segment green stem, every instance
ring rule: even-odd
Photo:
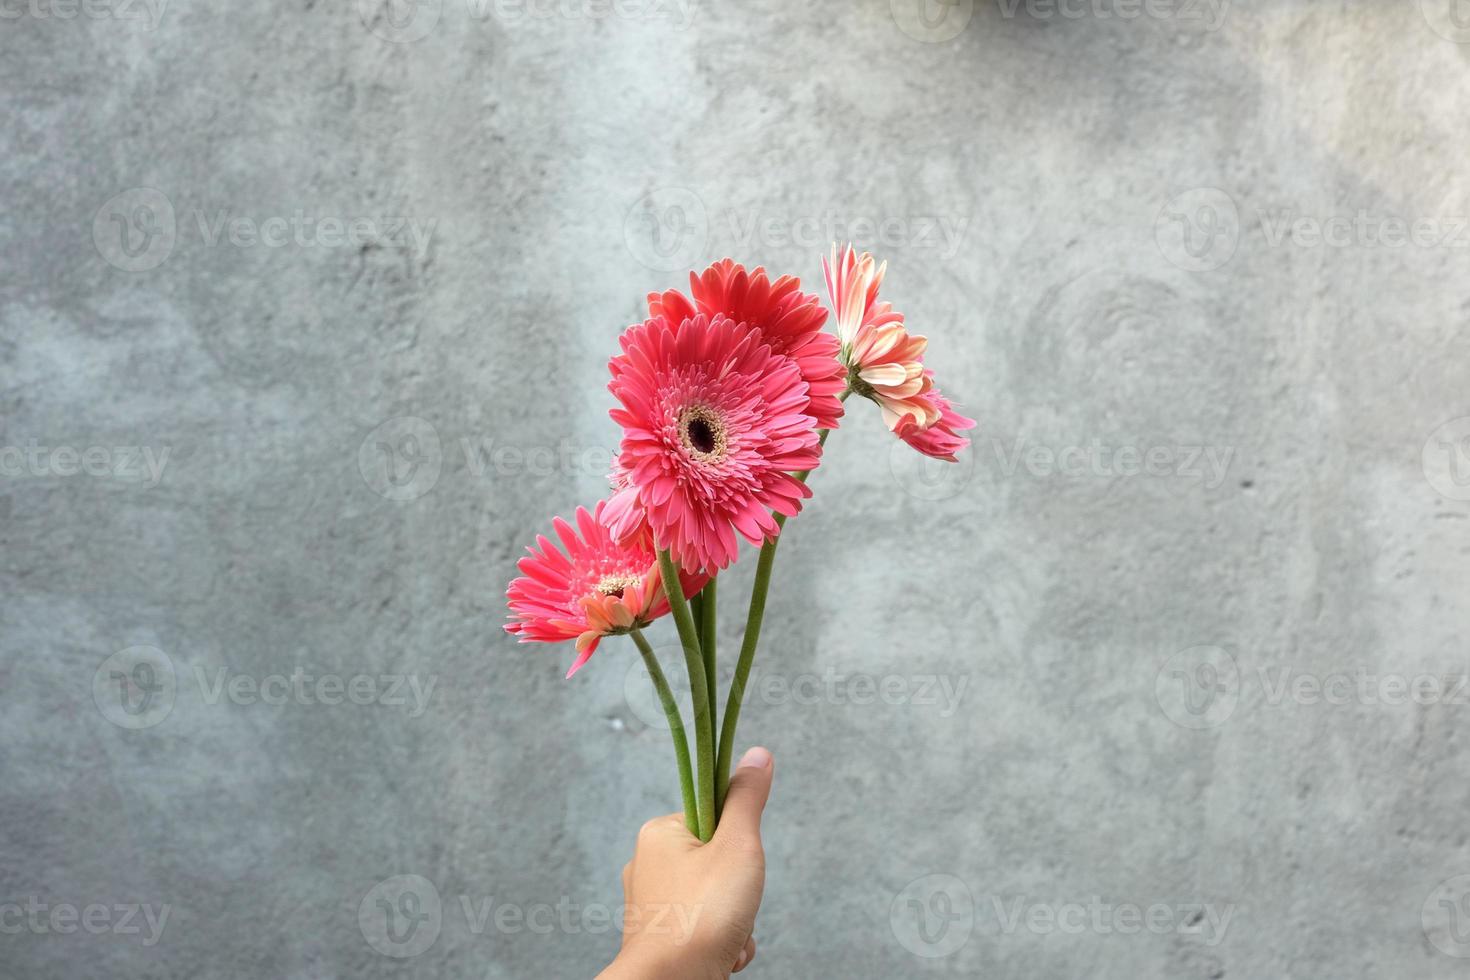
[[[679,774],[686,825],[691,834],[699,835],[699,824],[691,763],[685,731],[676,701],[652,648],[637,627],[631,630],[631,635],[642,657],[667,718],[673,740]]]
[[[708,688],[697,630],[683,590],[678,570],[667,549],[660,549],[658,555],[662,581],[679,634],[685,657],[690,683],[698,759],[697,808],[699,820],[698,836],[702,842],[712,838],[715,826],[714,799],[714,733],[708,695]]]
[[[699,601],[696,614],[699,624],[700,642],[705,671],[712,734],[717,725],[717,669],[716,646],[717,618],[716,614],[717,600],[717,578],[712,576],[698,597]]]
[[[715,810],[716,821],[722,809],[729,785],[729,776],[736,731],[745,688],[759,640],[775,555],[780,533],[776,537],[766,540],[759,553],[742,645],[726,703],[718,746]],[[805,482],[812,471],[808,470],[794,474],[797,480]],[[831,430],[823,429],[819,435],[819,446],[823,446]],[[784,528],[785,515],[776,514],[775,519],[779,527]],[[839,396],[844,402],[850,393],[849,388]]]

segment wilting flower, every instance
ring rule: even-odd
[[[795,361],[772,350],[761,330],[722,316],[696,315],[675,327],[662,315],[630,327],[619,340],[624,353],[612,358],[610,390],[622,405],[609,413],[625,430],[619,455],[658,547],[665,548],[687,569],[710,572],[726,567],[737,557],[738,533],[754,544],[776,536],[780,527],[770,512],[793,516],[811,491],[791,473],[816,468],[821,457],[814,417],[806,412],[809,390]]]
[[[954,453],[970,443],[955,431],[971,428],[975,422],[953,410],[949,401],[940,395],[922,361],[928,344],[925,337],[908,333],[901,315],[890,304],[877,299],[887,264],[877,265],[870,254],[857,255],[849,244],[840,257],[835,243],[828,258],[823,259],[824,274],[837,323],[841,359],[847,370],[847,382],[853,391],[878,403],[885,424],[904,441],[925,454],[954,462]]]
[[[957,434],[957,430],[966,430],[975,427],[976,421],[956,412],[949,401],[942,395],[937,387],[932,387],[925,397],[931,401],[939,414],[939,420],[925,429],[908,418],[904,419],[894,431],[898,437],[923,454],[956,463],[956,452],[969,446],[971,440]]]
[[[670,611],[655,553],[646,541],[619,546],[602,523],[605,502],[598,502],[594,513],[578,507],[575,528],[559,517],[552,522],[563,549],[542,534],[517,565],[523,574],[512,582],[506,592],[512,620],[504,627],[523,641],[553,642],[574,640],[578,657],[565,676],[570,677],[590,659],[603,636],[624,633],[647,624]],[[708,577],[685,572],[682,583],[686,596],[698,592]]]
[[[648,294],[650,317],[662,316],[676,329],[700,312],[712,320],[720,315],[760,330],[763,341],[776,353],[794,360],[808,386],[806,412],[814,417],[817,429],[835,429],[844,411],[839,397],[845,386],[843,365],[838,361],[838,342],[823,329],[828,315],[816,296],[801,292],[799,278],[783,275],[772,283],[762,266],[750,271],[728,257],[711,265],[701,274],[690,273],[690,297],[676,290]]]

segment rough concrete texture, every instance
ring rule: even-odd
[[[502,592],[522,546],[555,515],[598,498],[613,444],[604,363],[647,290],[679,284],[690,266],[727,254],[816,282],[829,238],[854,237],[889,260],[887,294],[931,340],[930,363],[982,428],[963,463],[920,467],[861,402],[829,444],[809,510],[789,525],[740,742],[771,745],[780,771],[766,822],[770,871],[753,976],[1443,980],[1470,968],[1468,696],[1470,415],[1466,368],[1468,32],[1436,2],[914,3],[525,5],[487,0],[86,6],[8,4],[0,47],[0,260],[0,977],[587,977],[618,947],[605,922],[639,823],[678,804],[672,754],[627,641],[613,640],[569,683],[570,649],[518,647],[501,634]],[[752,569],[748,560],[727,577],[722,638],[728,661]]]

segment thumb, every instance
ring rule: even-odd
[[[761,817],[769,796],[773,777],[773,759],[770,751],[762,747],[753,747],[743,755],[731,780],[716,835],[727,828],[751,842],[759,842]]]

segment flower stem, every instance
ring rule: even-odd
[[[699,820],[698,838],[706,842],[712,837],[715,826],[714,797],[714,766],[715,760],[713,723],[709,705],[708,688],[697,630],[687,601],[684,595],[678,569],[667,549],[660,549],[658,555],[662,581],[679,634],[685,657],[690,683],[698,758],[697,809]]]
[[[725,709],[720,733],[716,774],[715,816],[717,821],[728,791],[730,767],[743,695],[758,643],[779,535],[764,542],[760,549],[741,648]],[[819,432],[819,446],[823,446],[831,430],[825,429]],[[794,474],[797,480],[805,482],[812,471],[808,470]],[[779,527],[784,528],[785,516],[777,513],[775,519]],[[850,393],[849,388],[839,396],[844,402]]]
[[[631,630],[631,635],[642,657],[667,718],[673,740],[679,774],[686,825],[690,832],[698,836],[699,824],[691,763],[685,732],[677,704],[653,650],[640,630],[636,627]]]
[[[712,733],[717,728],[717,669],[716,646],[717,618],[716,614],[717,598],[717,577],[712,576],[700,594],[697,615],[699,626],[700,642],[705,671]]]

